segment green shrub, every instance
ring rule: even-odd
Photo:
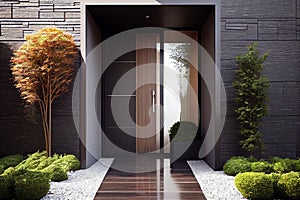
[[[251,171],[256,172],[264,172],[268,174],[272,172],[273,170],[273,165],[265,161],[257,161],[259,162],[255,162],[251,163]]]
[[[76,170],[80,169],[80,163],[78,159],[73,155],[65,155],[63,156],[55,154],[53,157],[48,157],[46,151],[42,152],[37,152],[29,155],[27,159],[22,161],[14,167],[10,167],[5,170],[2,166],[1,172],[4,170],[0,177],[0,199],[39,199],[47,194],[50,186],[49,184],[50,180],[55,181],[60,181],[68,179],[67,172],[72,170]]]
[[[239,173],[242,172],[247,172],[251,171],[251,163],[247,158],[243,157],[232,157],[224,164],[223,169],[225,174],[229,175],[234,176]]]
[[[47,173],[49,174],[51,181],[60,181],[67,180],[68,178],[67,173],[60,167],[55,165],[51,165],[47,167],[42,170],[42,172]]]
[[[25,200],[30,199],[39,199],[46,195],[48,192],[50,188],[50,184],[49,183],[50,181],[48,175],[44,173],[36,171],[27,171],[27,172],[15,178],[15,184],[14,182],[16,198],[19,199]]]
[[[70,171],[74,171],[80,169],[80,163],[78,159],[73,155],[66,155],[61,158],[53,162],[52,164],[60,167],[66,172]]]
[[[42,170],[46,168],[52,164],[54,162],[60,158],[62,156],[60,156],[56,154],[52,157],[48,157],[39,162],[39,164],[36,169],[38,170]]]
[[[245,198],[258,199],[270,199],[272,198],[274,193],[273,186],[273,180],[270,176],[263,173],[255,172],[247,172],[243,173],[239,173],[235,178],[235,184],[237,188],[240,192]]]
[[[192,141],[198,136],[197,131],[198,133],[198,129],[197,127],[194,123],[186,121],[180,121],[182,122],[177,122],[172,125],[169,130],[169,136],[170,140],[176,139],[174,140],[178,141]]]
[[[12,177],[15,176],[16,172],[17,172],[15,168],[14,167],[10,167],[6,169],[3,173],[3,175],[8,175]]]
[[[279,157],[272,157],[269,159],[271,163],[276,163],[282,161],[283,159]]]
[[[275,172],[280,173],[285,173],[293,171],[295,168],[295,160],[290,159],[286,158],[287,159],[282,159],[281,161],[274,163],[274,167],[273,167]]]
[[[39,151],[34,153],[30,155],[29,155],[27,159],[23,161],[15,167],[17,168],[15,169],[22,169],[20,168],[29,169],[37,169],[37,168],[42,161],[47,159],[48,155],[47,157],[47,153],[46,151],[40,152]]]
[[[282,174],[281,177],[278,181],[278,186],[280,190],[280,192],[284,195],[281,197],[285,198],[292,199],[300,199],[300,174],[297,172],[288,172],[290,173]]]
[[[250,162],[257,162],[258,161],[255,157],[251,156],[247,158],[246,159]]]
[[[280,190],[278,186],[278,182],[281,176],[281,174],[277,173],[270,173],[272,174],[268,174],[268,175],[271,179],[273,183],[274,197],[278,197],[282,195],[281,194]]]
[[[15,197],[14,186],[15,177],[16,177],[26,172],[23,170],[16,170],[14,169],[16,168],[10,167],[6,169],[2,175],[0,175],[0,199],[12,199]]]
[[[0,174],[0,199],[13,199],[14,195],[14,184],[12,176],[6,174],[2,174],[1,176]]]
[[[68,171],[72,171],[79,170],[80,168],[80,162],[77,158],[76,156],[72,155],[66,155],[64,156],[63,156],[62,160],[67,163],[68,163]]]
[[[235,112],[237,115],[237,120],[239,121],[240,127],[239,132],[243,137],[240,143],[242,148],[248,151],[252,154],[254,151],[259,150],[260,151],[264,149],[264,145],[261,132],[259,130],[263,117],[267,115],[268,111],[267,96],[267,91],[270,85],[268,77],[262,76],[263,64],[269,53],[266,53],[261,56],[259,51],[257,47],[257,42],[252,45],[248,46],[248,51],[244,54],[240,55],[236,57],[236,61],[238,65],[238,69],[236,72],[235,80],[232,84],[236,90],[235,93],[235,99],[236,107]]]
[[[295,171],[300,172],[300,159],[299,159],[295,161]]]
[[[2,165],[0,165],[0,174],[1,174],[5,171],[5,167]]]
[[[14,167],[24,160],[25,157],[23,155],[17,154],[15,155],[11,155],[4,157],[0,159],[0,166],[1,164],[4,168],[5,169],[9,167]]]

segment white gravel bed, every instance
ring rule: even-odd
[[[68,172],[68,180],[60,182],[50,182],[50,189],[47,195],[42,198],[42,200],[93,200],[94,197],[104,178],[108,170],[112,163],[113,159],[101,159],[90,167],[86,169],[79,170],[74,172]]]
[[[226,175],[223,171],[215,171],[208,166],[205,162],[206,161],[188,161],[188,163],[192,170],[194,175],[196,178],[207,200],[238,200],[245,199],[239,192],[236,188],[234,184],[234,178],[235,177]]]

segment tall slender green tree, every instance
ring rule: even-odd
[[[236,90],[236,94],[235,101],[237,107],[235,111],[238,117],[238,120],[240,124],[240,132],[243,138],[240,142],[241,147],[246,150],[250,152],[251,156],[255,150],[261,150],[264,148],[264,144],[262,140],[262,135],[259,130],[263,117],[267,115],[268,111],[267,106],[267,90],[270,85],[269,81],[267,77],[262,76],[263,63],[266,59],[269,53],[265,53],[261,57],[257,48],[257,42],[252,45],[248,46],[248,51],[244,54],[240,55],[236,57],[236,61],[238,65],[238,69],[236,72],[236,80],[232,83]]]

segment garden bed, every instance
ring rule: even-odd
[[[100,160],[87,169],[84,169],[73,172],[68,172],[68,180],[60,182],[50,182],[50,190],[46,196],[41,199],[44,200],[59,200],[64,199],[93,200],[95,195],[101,184],[108,170],[112,163],[113,159],[107,159],[101,158]]]
[[[215,171],[208,166],[205,162],[206,161],[188,161],[188,163],[192,170],[194,175],[196,178],[207,200],[223,199],[234,200],[244,199],[242,195],[238,192],[234,184],[234,177],[226,175],[223,171]]]

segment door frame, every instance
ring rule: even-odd
[[[158,5],[156,6],[165,5],[210,5],[214,6],[214,15],[215,23],[214,27],[215,31],[215,63],[219,71],[221,70],[221,0],[187,0],[181,2],[177,0],[162,0],[158,1],[152,0],[146,0],[142,2],[137,0],[130,0],[125,3],[121,0],[82,0],[80,5],[81,9],[81,23],[80,46],[83,62],[80,70],[80,74],[76,76],[80,79],[79,87],[80,89],[80,111],[77,129],[80,141],[80,158],[83,167],[90,167],[97,159],[101,157],[101,148],[99,148],[101,141],[100,133],[102,132],[97,118],[97,114],[95,110],[90,108],[90,105],[95,105],[94,93],[91,98],[91,91],[94,92],[98,86],[99,75],[101,74],[101,69],[97,68],[97,63],[102,58],[98,58],[94,61],[87,60],[87,56],[93,47],[101,42],[101,31],[99,40],[99,35],[91,33],[91,25],[95,25],[90,15],[87,10],[87,6],[98,5]],[[213,109],[216,125],[221,121],[221,96],[220,81],[215,73],[214,85],[216,86],[214,90]],[[214,167],[216,165],[220,163],[220,148],[218,143],[209,156],[212,160],[210,164]],[[95,28],[94,29],[99,32],[99,29]]]

